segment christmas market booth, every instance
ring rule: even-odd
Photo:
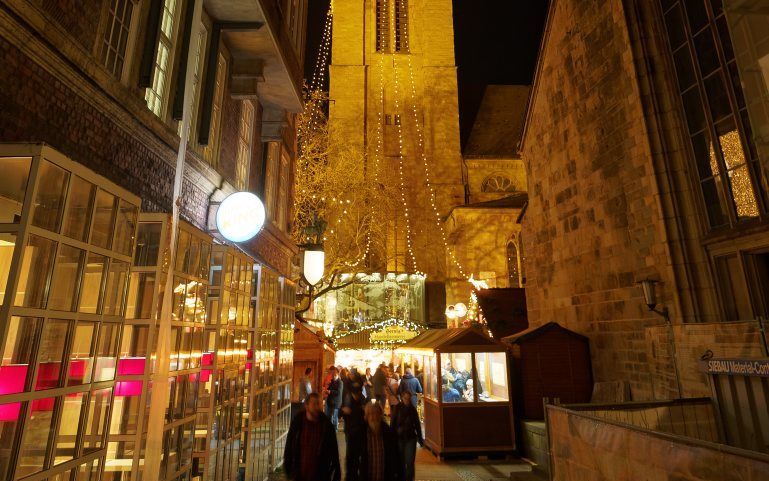
[[[292,386],[291,394],[293,403],[300,403],[299,394],[299,382],[304,378],[304,374],[307,368],[311,369],[310,379],[313,392],[319,392],[322,379],[326,372],[328,366],[335,364],[335,350],[333,346],[325,337],[323,331],[305,322],[295,321],[294,340],[294,354]]]
[[[513,417],[508,369],[508,352],[506,346],[490,337],[478,328],[452,328],[426,331],[403,345],[397,350],[405,362],[423,367],[425,445],[437,455],[442,456],[453,453],[468,453],[481,454],[509,452],[514,450]]]

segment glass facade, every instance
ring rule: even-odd
[[[216,244],[211,236],[182,221],[177,229],[176,251],[172,252],[169,214],[138,214],[139,199],[45,147],[14,147],[0,162],[0,384],[0,480],[30,479],[136,481],[145,480],[207,480],[266,479],[281,461],[289,423],[295,296],[295,285],[234,247]],[[163,315],[164,296],[171,296],[171,308]],[[172,292],[163,292],[171,275]]]
[[[0,158],[0,216],[2,280],[0,284],[3,299],[0,318],[0,479],[17,479],[38,474],[49,479],[67,479],[71,472],[86,480],[89,472],[101,470],[105,460],[110,412],[114,408],[120,334],[123,328],[128,275],[136,232],[139,199],[45,146],[4,146],[4,151],[19,150],[18,154]]]

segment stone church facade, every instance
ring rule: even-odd
[[[705,376],[697,371],[697,362],[704,353],[718,357],[757,357],[765,355],[758,319],[769,315],[769,186],[766,182],[769,162],[769,109],[768,16],[752,3],[732,0],[705,2],[616,0],[600,3],[575,0],[553,0],[550,7],[525,126],[521,151],[528,176],[530,201],[523,222],[529,318],[534,325],[555,321],[590,338],[595,381],[617,381],[629,384],[632,399],[646,400],[711,394]],[[639,282],[648,279],[656,281],[659,308],[667,308],[672,325],[647,308]],[[680,389],[675,371],[680,371]]]

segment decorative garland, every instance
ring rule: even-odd
[[[341,333],[336,333],[331,336],[331,340],[335,341],[343,337],[368,331],[375,330],[392,326],[396,326],[403,327],[410,331],[416,331],[418,334],[425,327],[408,320],[393,318],[388,319],[371,324],[361,325],[360,327]],[[407,341],[375,341],[371,344],[401,344]]]

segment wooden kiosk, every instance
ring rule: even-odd
[[[295,321],[293,376],[291,391],[291,397],[292,403],[299,403],[299,381],[304,377],[304,373],[307,367],[312,368],[311,381],[313,391],[320,392],[322,381],[328,367],[335,363],[335,351],[332,345],[326,340],[321,331],[304,322]]]
[[[428,330],[397,349],[407,364],[422,367],[423,391],[424,432],[426,446],[439,456],[454,453],[485,453],[514,451],[515,445],[508,365],[509,360],[506,346],[474,328]]]

